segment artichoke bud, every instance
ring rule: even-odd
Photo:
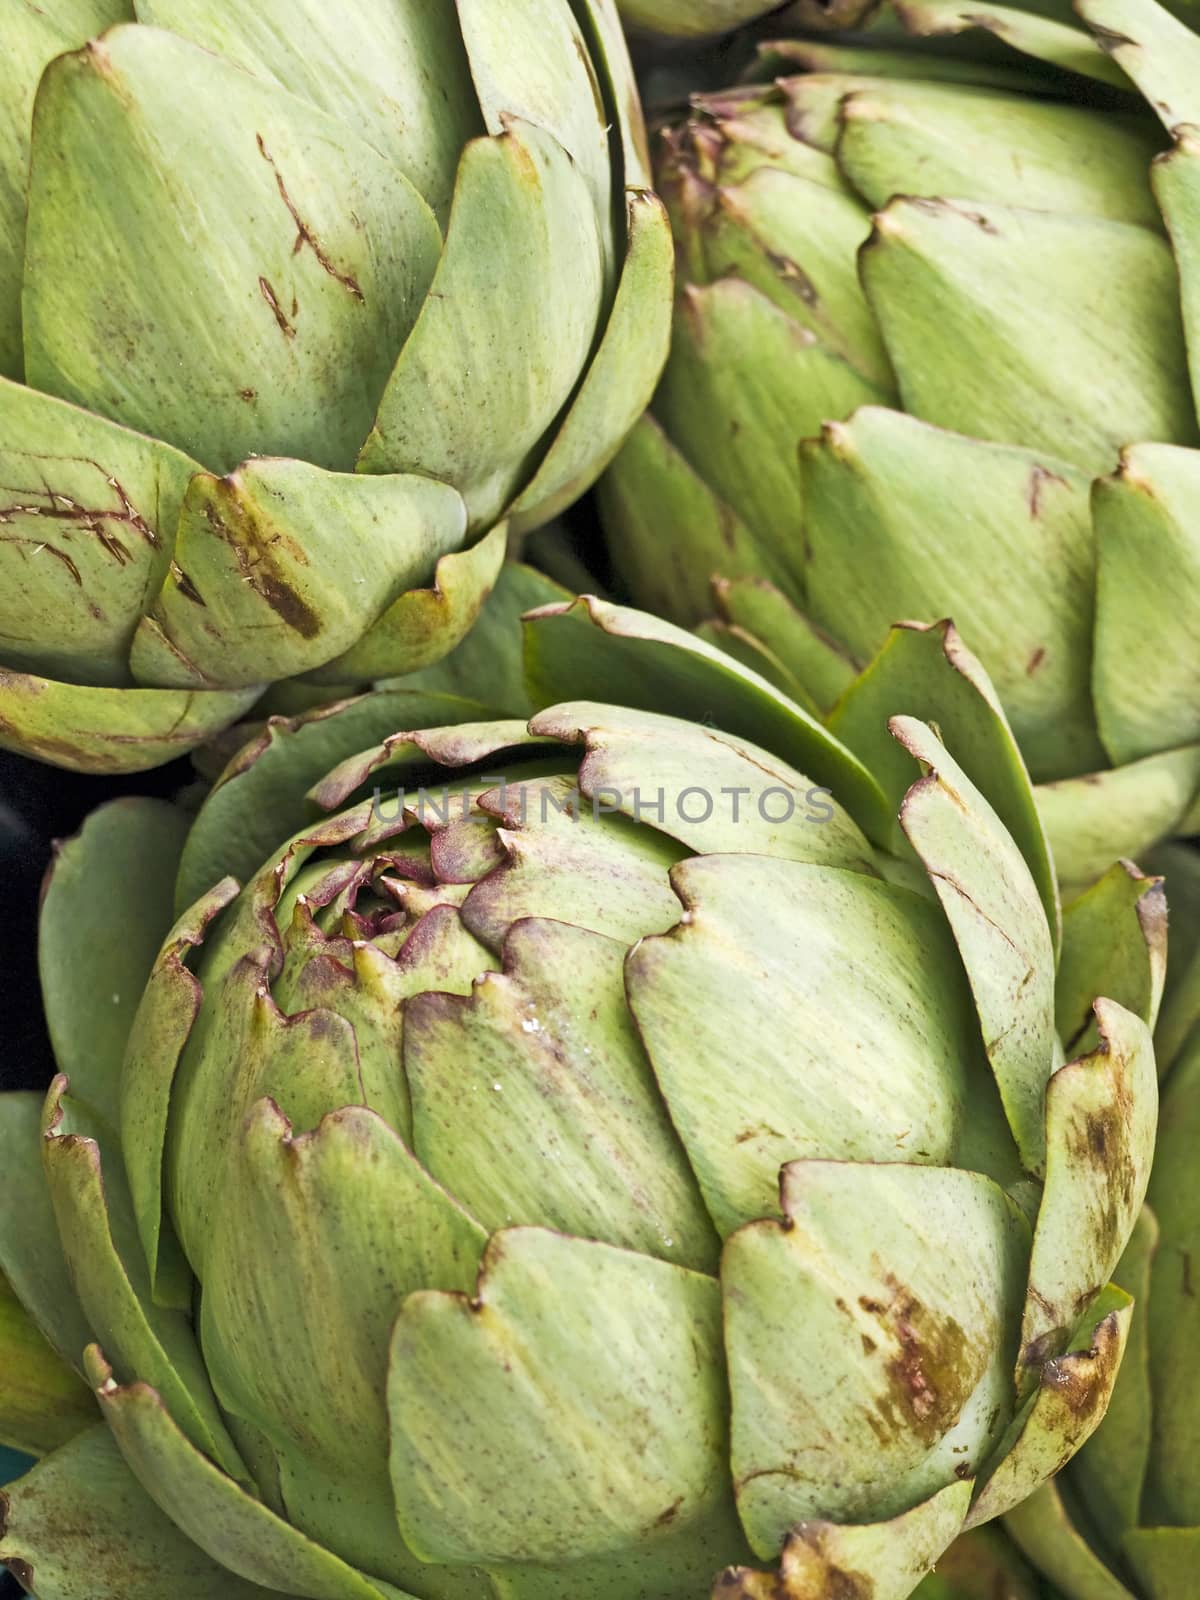
[[[799,12],[780,11],[747,85],[695,97],[690,122],[720,129],[716,201],[678,215],[680,280],[670,360],[649,411],[601,485],[601,507],[615,567],[631,595],[718,639],[796,698],[832,714],[846,670],[869,662],[896,616],[952,616],[992,674],[1036,778],[1064,880],[1081,886],[1103,872],[1114,849],[1132,859],[1193,828],[1200,797],[1200,557],[1196,531],[1196,246],[1195,33],[1152,0],[1089,0],[1081,28],[1064,12],[957,13],[924,3],[870,8],[870,28],[835,40],[788,34]],[[861,10],[815,7],[829,21]]]
[[[95,0],[71,0],[50,16],[27,4],[6,7],[0,28],[0,431],[7,537],[0,545],[0,739],[66,766],[137,771],[185,751],[237,718],[270,684],[301,677],[339,686],[415,672],[445,657],[477,620],[513,534],[548,522],[590,486],[643,409],[667,352],[672,251],[666,216],[651,193],[637,88],[611,0],[527,0],[501,25],[496,7],[470,0],[334,3],[267,0],[251,12],[190,0]]]
[[[0,1267],[70,1358],[81,1361],[108,1431],[75,1433],[10,1500],[0,1558],[44,1569],[61,1499],[108,1518],[113,1561],[132,1566],[157,1539],[156,1569],[224,1599],[233,1584],[381,1600],[393,1594],[549,1600],[835,1591],[839,1573],[858,1573],[902,1600],[974,1524],[1024,1502],[1102,1417],[1131,1316],[1127,1297],[1109,1284],[1145,1192],[1157,1108],[1150,1030],[1162,987],[1162,917],[1148,903],[1158,890],[1124,866],[1062,919],[1046,844],[1016,747],[987,678],[949,625],[907,626],[844,688],[832,727],[699,639],[644,615],[591,599],[543,606],[527,623],[526,658],[538,709],[526,720],[468,720],[395,732],[395,689],[275,725],[231,763],[188,830],[155,801],[108,808],[66,850],[50,885],[42,945],[63,1069],[41,1119],[38,1201],[0,1227]],[[146,979],[144,952],[98,948],[80,898],[123,883],[142,895],[135,861],[146,848],[184,880],[266,858],[243,885],[227,874],[168,930]],[[128,1031],[81,1008],[75,962],[101,963],[86,995],[143,989]],[[0,1105],[6,1159],[37,1163],[33,1107]]]

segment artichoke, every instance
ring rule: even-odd
[[[44,992],[61,1071],[47,1097],[0,1096],[0,1266],[26,1319],[0,1325],[0,1433],[45,1458],[6,1493],[0,1559],[44,1600],[240,1600],[268,1592],[327,1600],[755,1600],[855,1593],[904,1600],[959,1533],[1014,1508],[1080,1446],[1103,1415],[1130,1321],[1130,1299],[1109,1281],[1145,1195],[1158,1105],[1152,1040],[1163,970],[1162,886],[1119,864],[1103,879],[1103,904],[1064,914],[1024,766],[989,683],[950,625],[897,627],[829,730],[751,671],[682,629],[595,599],[549,602],[529,614],[523,680],[497,623],[485,693],[502,686],[504,717],[446,686],[385,688],[258,731],[190,819],[166,802],[125,800],[101,809],[60,853],[45,896],[41,949]],[[508,615],[537,587],[507,569]]]
[[[270,683],[299,676],[324,688],[404,674],[435,662],[467,632],[497,574],[507,539],[552,517],[593,481],[650,397],[669,339],[671,250],[665,213],[648,191],[641,115],[613,0],[265,0],[241,7],[217,0],[11,0],[0,11],[0,717],[0,743],[71,768],[134,771],[163,762],[237,719]]]
[[[832,705],[899,616],[951,615],[993,678],[1033,775],[1064,880],[1088,882],[1116,855],[1139,857],[1160,838],[1200,831],[1200,464],[1195,392],[1200,378],[1200,39],[1153,0],[1079,0],[1080,22],[1055,0],[1039,16],[997,6],[904,0],[856,39],[789,38],[761,46],[760,82],[702,97],[662,135],[658,172],[677,230],[680,280],[671,357],[654,403],[604,484],[604,507],[614,560],[633,599],[686,624],[710,619],[727,646],[821,709]],[[866,8],[839,3],[830,20],[844,27]]]

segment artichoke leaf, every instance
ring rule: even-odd
[[[928,422],[984,439],[1046,450],[1094,474],[1113,469],[1119,450],[1133,438],[1192,445],[1198,437],[1186,361],[1175,262],[1165,241],[1141,227],[1095,218],[1061,215],[982,202],[898,198],[876,216],[874,234],[860,256],[860,271],[896,371],[905,409]],[[981,370],[991,374],[987,385],[977,382]],[[928,359],[935,341],[940,358]]]
[[[540,526],[567,509],[606,469],[651,399],[668,354],[671,333],[670,292],[674,268],[674,251],[669,224],[660,200],[648,190],[629,190],[626,194],[628,246],[611,314],[591,365],[536,472],[509,509],[511,529],[516,536]],[[598,454],[596,442],[603,440],[606,448]]]
[[[583,1561],[558,1565],[515,1564],[490,1568],[491,1589],[486,1600],[504,1600],[610,1600],[613,1595],[653,1595],[656,1600],[693,1600],[707,1593],[715,1573],[727,1562],[753,1559],[736,1515],[731,1493],[716,1502],[706,1514],[675,1531],[673,1518],[654,1540]],[[460,1600],[456,1592],[446,1600]]]
[[[795,453],[801,441],[817,432],[827,417],[846,415],[862,404],[887,403],[891,392],[862,376],[846,359],[747,282],[730,277],[706,287],[689,286],[681,293],[671,352],[656,403],[670,410],[672,440],[689,463],[705,477],[718,497],[735,506],[752,529],[759,547],[746,575],[722,560],[724,576],[763,575],[794,591],[803,584],[803,488]],[[752,432],[763,446],[750,454],[738,446],[740,436]],[[721,428],[711,426],[714,416],[727,419]]]
[[[267,1600],[281,1593],[277,1586],[268,1590],[235,1576],[223,1562],[206,1556],[152,1500],[126,1464],[110,1429],[100,1424],[77,1436],[0,1495],[0,1560],[41,1600],[161,1600],[165,1592],[175,1600]],[[297,1597],[291,1584],[285,1593]]]
[[[353,950],[352,973],[335,961],[312,960],[298,975],[293,1001],[301,1006],[330,1004],[352,1024],[362,1087],[360,1097],[412,1146],[413,1118],[408,1077],[400,1068],[411,1008],[404,1003],[431,989],[446,997],[469,994],[474,982],[497,965],[495,958],[467,932],[443,889],[431,891],[439,901],[420,914],[395,959],[367,944]],[[283,993],[287,976],[286,969],[275,990]],[[411,891],[407,903],[410,915],[416,916]],[[324,953],[324,945],[318,942],[318,956]]]
[[[289,1449],[277,1456],[281,1498],[278,1510],[316,1545],[336,1552],[370,1579],[386,1595],[406,1600],[410,1593],[421,1600],[497,1600],[491,1579],[480,1568],[432,1565],[416,1558],[404,1543],[397,1526],[394,1502],[384,1456],[383,1470],[349,1476],[344,1471],[326,1472],[310,1457]]]
[[[487,704],[493,716],[528,717],[536,709],[525,671],[523,615],[542,606],[567,601],[572,594],[544,572],[509,559],[501,567],[494,586],[476,622],[461,642],[435,665],[407,675],[402,686],[417,692],[426,691],[469,698],[478,696],[486,683]],[[385,681],[382,688],[393,687]]]
[[[975,28],[992,35],[1024,56],[1127,92],[1128,77],[1106,51],[1076,25],[1074,17],[1043,15],[1033,10],[990,3],[977,4],[972,0],[893,0],[894,8],[908,30],[919,37],[935,38],[959,35]]]
[[[537,1223],[713,1273],[720,1247],[628,1012],[623,979],[623,944],[555,921],[528,919],[515,924],[504,944],[504,971],[482,977],[467,999],[444,993],[423,993],[406,1008],[403,1060],[413,1099],[412,1147],[418,1157],[488,1230]]]
[[[474,530],[494,524],[530,470],[533,457],[573,391],[599,333],[603,300],[602,253],[599,229],[587,184],[562,146],[545,130],[509,115],[501,136],[471,142],[463,153],[445,247],[429,295],[381,396],[375,421],[359,456],[359,469],[374,473],[418,471],[458,486],[467,503]]]
[[[764,1220],[742,1227],[727,1243],[722,1269],[733,1410],[732,1463],[740,1513],[755,1551],[768,1556],[780,1547],[792,1526],[813,1519],[855,1523],[893,1518],[960,1479],[966,1491],[957,1504],[960,1521],[969,1500],[969,1484],[1005,1428],[1011,1409],[1011,1362],[1028,1258],[1029,1232],[1022,1215],[994,1182],[978,1173],[915,1165],[803,1160],[786,1166],[781,1187],[787,1224]],[[865,1207],[873,1227],[846,1226]]]
[[[766,644],[745,629],[714,617],[699,624],[695,630],[698,637],[736,660],[765,679],[815,717],[821,715],[821,706]],[[717,587],[724,580],[717,580]]]
[[[201,1005],[200,986],[186,964],[188,952],[203,942],[210,924],[237,894],[237,881],[227,877],[196,902],[170,929],[152,966],[130,1029],[121,1077],[120,1120],[124,1166],[155,1303],[186,1313],[191,1307],[193,1285],[164,1217],[163,1162],[170,1097],[178,1061]]]
[[[172,886],[188,829],[188,815],[167,802],[131,797],[114,801],[90,814],[79,834],[58,849],[44,891],[39,937],[39,975],[56,1061],[71,1081],[73,1098],[101,1114],[118,1099],[125,1048],[141,996],[172,920]],[[119,939],[111,936],[115,923],[122,930]]]
[[[1012,1510],[1050,1479],[1095,1430],[1105,1413],[1120,1365],[1132,1315],[1132,1301],[1123,1291],[1111,1285],[1096,1300],[1063,1354],[1049,1358],[1042,1367],[1037,1389],[1025,1403],[999,1445],[968,1516],[967,1527],[977,1526]]]
[[[1100,217],[1162,231],[1162,219],[1145,178],[1151,162],[1165,144],[1160,131],[1144,121],[1114,113],[1098,118],[1092,109],[991,90],[892,80],[855,90],[841,104],[842,132],[836,151],[839,165],[873,211],[898,194],[938,195],[948,199],[981,200],[1069,215]]]
[[[679,911],[666,874],[686,852],[675,840],[628,817],[607,814],[582,797],[573,777],[548,777],[505,782],[481,798],[480,806],[500,822],[499,838],[506,859],[473,887],[462,907],[464,925],[485,945],[498,952],[511,925],[524,917],[550,917],[631,943],[644,934],[665,930],[675,919]]]
[[[1051,1077],[1045,1096],[1046,1180],[1035,1230],[1028,1299],[1023,1320],[1018,1387],[1023,1390],[1028,1372],[1039,1369],[1048,1354],[1057,1354],[1111,1277],[1138,1216],[1149,1180],[1158,1112],[1158,1086],[1150,1031],[1142,1020],[1111,999],[1094,1001],[1098,1040],[1095,1050],[1065,1065]]]
[[[890,724],[898,706],[938,728],[939,735],[999,819],[1012,843],[1005,848],[1011,856],[1014,845],[1033,877],[1055,947],[1060,935],[1060,913],[1054,866],[1044,828],[1031,797],[1028,774],[992,683],[951,622],[934,624],[904,623],[892,628],[874,661],[854,682],[828,716],[829,729],[854,750],[885,787],[893,812],[899,812],[913,778],[911,753]]]
[[[332,1110],[310,1134],[295,1133],[276,1103],[262,1098],[252,1106],[240,1128],[214,1235],[202,1300],[201,1339],[214,1385],[225,1409],[250,1421],[280,1448],[320,1462],[331,1475],[370,1482],[377,1463],[386,1496],[388,1350],[392,1324],[407,1295],[420,1288],[471,1291],[488,1236],[460,1202],[436,1182],[378,1115],[359,1104]],[[284,1350],[278,1342],[281,1326],[295,1330]]]
[[[634,68],[624,30],[624,0],[619,11],[616,0],[578,0],[578,10],[590,34],[593,52],[605,69],[609,102],[609,114],[619,131],[623,163],[623,176],[626,189],[652,187],[651,163],[646,129]]]
[[[251,7],[232,7],[215,0],[137,0],[138,21],[171,30],[282,87],[343,123],[405,174],[445,227],[462,145],[482,131],[461,36],[451,5],[428,5],[425,0],[372,0],[335,10],[322,0],[266,0]]]
[[[1124,1540],[1124,1552],[1133,1572],[1151,1600],[1171,1600],[1174,1595],[1185,1592],[1200,1562],[1200,1529],[1195,1526],[1183,1527],[1159,1526],[1131,1530]]]
[[[762,579],[720,580],[714,586],[717,605],[730,630],[738,630],[756,640],[812,700],[822,714],[828,713],[857,677],[862,667],[838,640],[831,638],[808,616],[796,609],[786,595]],[[866,577],[860,567],[860,582]]]
[[[1167,8],[1148,0],[1079,0],[1074,9],[1095,34],[1105,51],[1144,95],[1146,103],[1172,133],[1185,124],[1200,125],[1200,95],[1197,90],[1197,75],[1200,71],[1200,42],[1190,28]]]
[[[664,172],[670,194],[673,178],[681,184],[679,203],[703,206],[707,198],[703,184],[690,186],[689,178],[720,183],[721,189],[735,188],[763,166],[821,186],[857,204],[842,216],[859,218],[860,225],[846,236],[861,243],[866,233],[864,209],[833,158],[837,135],[832,123],[817,128],[802,113],[796,117],[798,95],[811,112],[813,102],[806,94],[829,95],[835,104],[866,78],[850,81],[833,72],[822,74],[820,82],[790,77],[761,88],[747,86],[695,96],[691,104],[720,134],[719,146],[711,151],[704,140],[685,136]],[[701,240],[690,242],[702,259],[706,275],[711,277],[712,260]],[[799,188],[793,194],[820,205],[820,199]],[[831,211],[823,220],[827,224],[837,213]]]
[[[579,771],[579,788],[598,811],[649,822],[698,854],[744,853],[815,862],[873,874],[872,852],[868,841],[835,798],[765,750],[709,728],[655,713],[568,702],[537,714],[530,723],[531,732],[585,745],[587,753]]]
[[[766,578],[776,564],[763,556],[760,543],[744,520],[714,492],[648,411],[638,422],[596,490],[605,520],[608,551],[627,589],[638,594],[654,613],[685,627],[698,622],[711,613],[714,577],[723,571]],[[686,538],[672,536],[676,530],[686,530]]]
[[[425,1559],[501,1565],[521,1561],[562,1562],[652,1544],[710,1516],[725,1497],[726,1402],[721,1375],[720,1293],[715,1280],[670,1263],[536,1228],[512,1228],[492,1236],[474,1297],[429,1291],[410,1295],[395,1322],[390,1371],[391,1470],[400,1526],[410,1547]]]
[[[1001,1600],[1041,1600],[1043,1592],[1037,1577],[1002,1531],[995,1526],[974,1530],[959,1537],[937,1562],[935,1571],[914,1592],[915,1600]]]
[[[46,65],[60,52],[77,47],[110,26],[132,18],[130,0],[63,0],[50,12],[30,0],[21,0],[0,13],[0,57],[4,62],[4,81],[0,99],[0,376],[20,380],[23,370],[20,310],[24,244],[24,226],[29,154],[29,132],[38,82]]]
[[[88,1369],[106,1419],[128,1467],[155,1504],[195,1546],[241,1580],[312,1600],[414,1600],[409,1596],[358,1572],[278,1516],[211,1461],[181,1430],[154,1388],[142,1379],[119,1384],[98,1344],[88,1349]]]
[[[177,1000],[166,990],[169,1051],[164,1053],[173,1127],[164,1165],[167,1204],[189,1262],[203,1282],[210,1248],[213,1220],[220,1207],[226,1168],[241,1119],[268,1081],[276,1088],[284,1110],[315,1123],[325,1110],[360,1101],[366,1091],[349,1021],[330,1022],[321,1038],[322,1022],[284,1017],[270,997],[269,982],[284,966],[285,934],[301,888],[295,878],[314,851],[361,836],[373,813],[370,802],[302,831],[253,878],[196,966],[204,1001],[193,1028],[189,1012],[196,1002],[194,982]],[[156,1150],[149,1155],[149,1175],[152,1182],[158,1166]],[[282,903],[285,909],[277,923],[276,908]],[[305,1049],[305,1037],[319,1048]],[[168,1086],[160,1084],[158,1104]],[[364,870],[353,864],[351,876]]]
[[[232,690],[129,689],[82,686],[0,668],[0,746],[79,772],[118,774],[142,772],[182,755],[235,720],[258,699],[262,686]]]
[[[1094,1552],[1078,1530],[1065,1504],[1057,1479],[1049,1479],[1006,1515],[1005,1527],[1018,1546],[1059,1591],[1075,1600],[1138,1600]]]
[[[131,683],[129,650],[142,610],[161,583],[171,559],[180,507],[196,464],[173,449],[60,400],[0,379],[0,640],[6,665],[88,685],[122,687]],[[148,686],[170,686],[166,680],[146,679]]]
[[[608,109],[597,69],[569,0],[527,0],[519,7],[497,7],[493,0],[454,0],[479,102],[489,135],[502,136],[516,119],[546,131],[569,156],[591,194],[603,256],[603,279],[610,287],[615,277],[612,221],[614,214],[613,172]]]
[[[34,116],[24,303],[26,373],[29,383],[183,447],[214,472],[228,471],[251,455],[294,456],[334,470],[352,467],[397,355],[416,319],[439,261],[443,240],[432,212],[400,172],[339,122],[274,86],[167,31],[138,26],[117,28],[75,55],[59,57],[45,76]]]
[[[1154,1455],[1147,1486],[1145,1524],[1164,1523],[1200,1526],[1200,1463],[1197,1456],[1197,1426],[1193,1375],[1188,1365],[1188,1350],[1194,1350],[1200,1322],[1190,1267],[1200,1246],[1200,1197],[1192,1180],[1196,1142],[1200,1132],[1200,1045],[1192,1040],[1168,1076],[1163,1097],[1158,1148],[1148,1197],[1159,1227],[1159,1244],[1151,1266],[1150,1291],[1147,1297],[1149,1356],[1154,1402]]]
[[[793,82],[787,81],[793,71],[825,78],[854,74],[860,77],[959,83],[1010,90],[1039,91],[1045,80],[1024,66],[981,59],[935,56],[903,48],[893,50],[831,41],[827,36],[771,39],[757,45],[757,59],[747,74],[755,81],[775,82],[783,78],[785,91],[790,91]],[[908,5],[909,26],[918,33],[923,12]],[[956,20],[954,11],[942,5],[950,22]],[[935,0],[929,15],[935,19],[940,4]],[[972,26],[959,15],[962,27]]]
[[[377,746],[361,749],[332,768],[308,791],[312,801],[324,811],[337,811],[370,782],[378,789],[383,779],[409,782],[424,769],[470,767],[487,762],[504,751],[522,752],[553,747],[553,741],[533,736],[524,720],[508,719],[461,723],[447,727],[437,726],[392,732]],[[413,824],[423,821],[430,829],[450,824],[454,811],[439,803],[422,807],[420,788],[415,801],[397,792],[396,803],[404,821]],[[373,827],[390,825],[396,818],[385,816],[377,795]],[[478,779],[465,779],[467,785],[488,787],[496,778],[486,774]]]
[[[50,1088],[43,1117],[43,1164],[71,1277],[92,1330],[104,1333],[122,1370],[151,1373],[189,1437],[227,1471],[245,1480],[246,1470],[218,1410],[188,1316],[154,1304],[130,1198],[119,1156],[111,1156],[102,1170],[100,1139],[109,1142],[85,1107],[70,1102],[66,1078],[58,1076]]]
[[[1035,799],[1062,883],[1084,887],[1110,868],[1115,857],[1138,860],[1169,833],[1194,831],[1180,827],[1200,792],[1200,746],[1199,742],[1150,755],[1136,762],[1036,787]]]
[[[871,1583],[873,1600],[906,1600],[922,1576],[929,1572],[961,1527],[970,1500],[971,1482],[962,1480],[940,1489],[925,1501],[883,1522],[847,1524],[811,1518],[788,1533],[783,1548],[779,1574],[740,1569],[727,1571],[713,1589],[712,1600],[824,1600],[840,1586],[865,1581]]]
[[[827,423],[819,438],[800,446],[805,500],[805,607],[814,621],[860,661],[869,661],[899,617],[951,617],[987,670],[1035,779],[1092,771],[1105,757],[1096,732],[1091,690],[1096,553],[1087,474],[1053,456],[967,438],[926,424],[898,412],[865,406],[846,421]],[[996,572],[1007,574],[1005,585],[996,585]]]
[[[0,1166],[6,1177],[0,1193],[0,1272],[19,1298],[31,1319],[64,1361],[82,1373],[82,1351],[93,1336],[70,1275],[43,1170],[41,1146],[42,1096],[31,1091],[9,1091],[0,1096]]]
[[[1115,766],[1200,740],[1200,456],[1200,452],[1140,443],[1124,450],[1118,474],[1094,484],[1092,502],[1098,554],[1098,575],[1093,676],[1097,721],[1108,754]]]
[[[1063,940],[1056,985],[1056,1015],[1058,1032],[1069,1055],[1085,1054],[1097,1044],[1092,1004],[1099,995],[1115,1001],[1154,1029],[1158,1015],[1167,969],[1167,900],[1161,877],[1147,877],[1127,860],[1116,864],[1068,906],[1064,914]],[[1160,1061],[1160,1073],[1166,1069],[1166,1061]]]
[[[895,717],[890,724],[897,740],[927,774],[911,787],[901,808],[901,825],[935,887],[966,970],[985,1047],[1012,1132],[1026,1170],[1041,1177],[1046,1171],[1045,1093],[1061,1054],[1054,1012],[1055,951],[1045,911],[1028,865],[995,811],[929,727],[910,717]]]
[[[131,667],[140,681],[179,687],[236,686],[288,677],[317,668],[349,651],[404,591],[428,582],[440,558],[459,549],[466,536],[466,507],[454,488],[422,478],[397,475],[378,478],[332,473],[295,460],[256,460],[222,479],[199,473],[192,479],[183,506],[171,569],[134,641]]]
[[[935,906],[907,891],[843,869],[749,855],[723,855],[686,861],[671,876],[685,911],[669,935],[644,939],[626,960],[630,1003],[664,1097],[721,1235],[756,1217],[777,1214],[778,1171],[797,1158],[948,1163],[970,1142],[972,1163],[1007,1180],[1015,1163],[999,1106],[991,1096],[974,1017],[948,932]],[[885,1110],[868,1092],[886,1060],[889,1089]],[[754,1051],[741,1051],[740,1040],[755,1038]]]
[[[1152,1209],[1144,1205],[1113,1277],[1135,1301],[1119,1378],[1103,1421],[1072,1462],[1066,1480],[1093,1511],[1093,1527],[1099,1548],[1106,1551],[1115,1565],[1119,1565],[1122,1535],[1139,1524],[1154,1442],[1154,1404],[1149,1345],[1151,1275],[1161,1236]]]
[[[1193,1039],[1200,1019],[1200,855],[1187,840],[1167,844],[1152,854],[1148,861],[1154,872],[1163,874],[1170,893],[1171,952],[1161,1010],[1155,1030],[1156,1052],[1160,1060],[1160,1074],[1181,1058]]]
[[[438,558],[428,587],[415,587],[399,595],[348,649],[323,666],[306,673],[307,682],[332,684],[385,678],[436,665],[450,649],[465,640],[483,609],[501,570],[507,546],[507,526],[501,523],[468,549],[449,551]],[[457,523],[459,499],[457,495],[453,516]]]
[[[399,774],[420,769],[432,760],[425,745],[410,743],[395,730],[454,727],[483,721],[490,707],[457,694],[396,684],[289,719],[275,717],[239,750],[210,790],[194,822],[182,857],[176,891],[176,908],[182,909],[198,898],[206,886],[229,875],[248,880],[268,856],[301,831],[315,808],[334,809],[391,763]],[[519,639],[515,617],[510,624]]]
[[[840,188],[764,163],[735,184],[726,180],[718,192],[703,240],[706,275],[711,279],[731,278],[748,283],[799,326],[806,329],[827,353],[845,364],[883,403],[893,396],[894,382],[888,356],[855,270],[855,256],[872,231],[870,216],[858,198]],[[849,408],[825,407],[814,423],[828,415],[844,415]],[[798,414],[807,422],[814,414],[808,408]]]
[[[0,1272],[0,1439],[6,1446],[38,1457],[49,1453],[97,1422],[94,1399],[87,1387],[54,1350],[26,1310],[9,1281]]]
[[[574,602],[543,607],[527,616],[527,659],[531,688],[543,705],[568,700],[609,701],[646,710],[664,710],[753,740],[836,794],[867,837],[877,844],[891,837],[891,821],[885,796],[868,768],[814,718],[757,674],[687,631],[648,615],[587,596]]]

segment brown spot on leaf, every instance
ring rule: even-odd
[[[364,301],[364,295],[356,279],[349,273],[338,269],[326,252],[309,225],[303,218],[289,194],[281,174],[261,135],[255,135],[259,152],[272,169],[278,191],[297,229],[292,254],[297,256],[305,246],[311,249],[322,269],[344,287],[357,301]],[[297,305],[293,298],[291,314],[296,315]],[[266,281],[260,278],[260,286]]]
[[[21,496],[20,500],[0,507],[0,526],[11,524],[16,517],[43,518],[66,527],[77,525],[95,536],[104,550],[123,567],[129,559],[129,553],[110,525],[124,524],[132,528],[154,548],[159,544],[158,536],[133,505],[121,483],[96,462],[87,460],[83,464],[93,467],[117,497],[119,509],[82,504],[66,494],[51,488],[44,478],[40,489],[18,489],[3,485],[5,493]],[[63,558],[63,554],[55,549],[53,553]]]
[[[203,606],[207,604],[186,573],[176,562],[172,561],[170,565],[171,574],[181,595],[190,601]]]
[[[1026,672],[1027,676],[1031,676],[1039,669],[1045,658],[1046,654],[1046,650],[1044,646],[1039,646],[1033,653],[1026,665]]]
[[[258,280],[259,287],[263,297],[270,309],[280,330],[287,339],[295,338],[296,334],[295,329],[288,320],[270,283],[264,276],[260,276]]]
[[[1039,464],[1035,464],[1031,469],[1028,488],[1027,501],[1031,518],[1036,520],[1040,516],[1042,491],[1044,486],[1050,483],[1056,483],[1063,487],[1067,486],[1065,479]]]
[[[715,1600],[871,1600],[876,1592],[875,1580],[869,1574],[845,1568],[839,1561],[838,1528],[825,1522],[800,1522],[789,1535],[783,1550],[780,1572],[765,1572],[747,1568],[728,1568],[717,1578],[712,1593]]]
[[[1118,31],[1090,23],[1088,29],[1102,50],[1109,54],[1114,54],[1121,49],[1130,48],[1139,49],[1137,42]],[[1160,109],[1168,109],[1160,103]]]
[[[278,568],[276,547],[285,544],[281,533],[265,533],[245,502],[231,495],[224,496],[220,509],[211,497],[204,503],[204,515],[213,533],[228,546],[243,578],[281,619],[303,638],[310,639],[318,635],[321,628],[320,618]],[[303,552],[289,540],[286,547],[293,560],[304,561]]]
[[[820,297],[812,280],[794,260],[781,254],[768,251],[768,259],[782,281],[795,291],[806,305],[814,307],[819,304]]]
[[[950,1316],[940,1315],[921,1303],[910,1290],[890,1275],[885,1279],[892,1298],[885,1303],[862,1296],[859,1303],[862,1309],[877,1320],[882,1338],[875,1340],[890,1350],[884,1365],[889,1387],[878,1403],[873,1429],[881,1440],[912,1432],[931,1445],[938,1440],[959,1414],[978,1378],[963,1328]]]

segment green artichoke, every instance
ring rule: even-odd
[[[684,630],[594,599],[546,604],[528,617],[525,682],[492,667],[513,717],[488,717],[449,690],[386,689],[260,730],[190,820],[162,801],[122,801],[101,810],[60,854],[46,892],[41,949],[45,996],[61,1070],[43,1109],[28,1093],[0,1098],[0,1266],[29,1322],[0,1332],[0,1434],[49,1454],[6,1494],[0,1557],[43,1600],[241,1600],[268,1592],[326,1600],[808,1600],[853,1592],[904,1600],[960,1532],[1019,1505],[1080,1446],[1103,1415],[1130,1320],[1130,1299],[1108,1281],[1142,1206],[1158,1109],[1152,1037],[1164,967],[1161,885],[1119,865],[1103,880],[1104,905],[1063,915],[1026,773],[988,681],[949,625],[898,627],[827,729],[765,681]],[[537,581],[508,572],[511,610]]]
[[[613,0],[258,0],[242,7],[215,0],[9,0],[0,11],[0,707],[0,743],[65,766],[125,772],[152,766],[199,743],[243,713],[270,682],[301,676],[319,686],[357,684],[422,668],[448,651],[471,626],[503,560],[507,536],[547,521],[595,480],[650,397],[669,339],[671,260],[668,223],[647,182],[641,114]]]
[[[897,617],[951,615],[995,682],[1036,782],[1060,870],[1068,882],[1089,882],[1116,855],[1139,857],[1158,839],[1200,830],[1200,456],[1195,394],[1200,364],[1200,38],[1151,0],[1079,0],[1086,29],[1056,0],[1040,15],[944,0],[905,0],[858,40],[789,39],[762,47],[760,70],[772,81],[696,98],[688,118],[664,132],[658,173],[677,229],[680,282],[671,358],[653,405],[606,480],[603,500],[614,560],[634,600],[690,625],[711,616],[726,645],[823,710],[833,704]],[[863,5],[833,8],[841,25]]]

